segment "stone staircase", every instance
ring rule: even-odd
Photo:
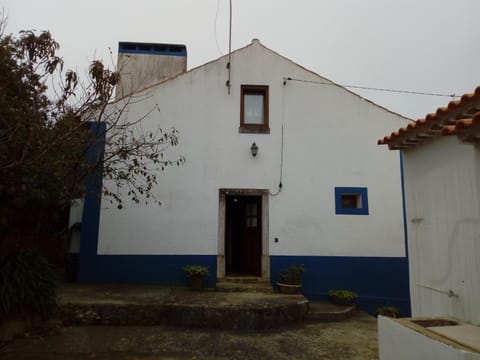
[[[63,284],[58,291],[58,301],[57,318],[64,324],[69,326],[76,325],[86,326],[95,325],[130,325],[134,326],[157,325],[165,325],[225,329],[242,329],[246,330],[274,328],[304,321],[343,321],[351,316],[356,307],[332,305],[326,302],[310,302],[302,295],[289,295],[274,293],[268,280],[250,277],[229,277],[217,280],[217,292],[207,288],[200,291],[193,291],[185,287],[173,286],[131,284]]]
[[[216,291],[223,292],[241,292],[264,293],[274,293],[269,279],[262,278],[258,277],[245,277],[233,276],[231,277],[225,277],[217,279],[216,287]]]
[[[132,326],[153,326],[160,325],[239,330],[268,329],[300,322],[305,319],[308,308],[308,301],[303,295],[282,295],[273,293],[270,286],[269,293],[257,292],[262,288],[266,291],[265,282],[249,280],[245,284],[261,285],[259,287],[249,286],[250,292],[224,292],[207,289],[193,291],[185,287],[173,286],[130,284],[65,284],[59,289],[57,317],[64,325],[71,326],[111,325]]]

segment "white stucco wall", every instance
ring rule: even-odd
[[[480,359],[480,354],[452,347],[442,342],[427,336],[396,322],[388,317],[379,316],[378,320],[379,348],[379,360],[463,360],[461,359],[469,360]]]
[[[413,316],[438,316],[447,315],[456,317],[480,325],[480,264],[478,260],[480,256],[479,177],[479,150],[472,145],[460,142],[456,136],[438,138],[404,153],[405,184],[409,243],[411,301]],[[451,290],[456,296],[450,296],[446,293]]]
[[[129,106],[129,117],[139,117],[157,103],[161,111],[152,113],[148,121],[166,128],[173,126],[180,131],[180,144],[172,153],[182,153],[188,160],[184,166],[170,168],[160,175],[160,183],[155,194],[163,203],[162,207],[130,204],[120,211],[102,202],[98,251],[102,254],[218,254],[219,188],[249,188],[277,190],[280,172],[281,130],[284,122],[284,148],[283,191],[269,199],[269,255],[354,256],[405,256],[403,229],[399,153],[376,145],[377,139],[407,123],[406,119],[389,112],[339,87],[289,81],[283,86],[284,77],[327,81],[258,44],[254,44],[232,54],[231,91],[229,96],[225,83],[227,79],[226,57],[189,72],[151,89],[146,100]],[[240,100],[241,84],[269,85],[270,134],[239,134]],[[370,215],[335,215],[334,186],[368,187]],[[254,141],[259,147],[258,157],[252,158],[249,148]]]

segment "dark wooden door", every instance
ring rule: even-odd
[[[226,239],[226,269],[227,275],[244,275],[261,276],[261,250],[262,230],[261,215],[262,205],[261,196],[227,196],[226,203]]]

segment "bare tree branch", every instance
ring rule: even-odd
[[[185,157],[166,158],[166,150],[179,144],[179,132],[174,129],[151,128],[152,120],[160,111],[157,103],[146,109],[141,115],[134,118],[129,113],[130,108],[149,99],[149,95],[135,95],[112,102],[115,88],[120,79],[119,73],[108,69],[101,61],[95,60],[90,64],[87,82],[81,82],[75,71],[63,71],[63,60],[56,55],[59,45],[48,32],[22,31],[17,38],[4,33],[6,22],[0,13],[0,198],[2,205],[0,212],[0,232],[15,225],[17,218],[26,213],[36,221],[40,221],[42,216],[41,209],[68,205],[72,200],[85,195],[87,178],[101,170],[104,178],[103,197],[119,208],[123,207],[126,200],[136,202],[147,201],[161,202],[154,196],[154,189],[158,182],[159,171],[173,165],[183,165]],[[88,161],[88,151],[99,138],[104,138],[105,146],[103,157],[93,162]],[[47,83],[55,84],[49,92],[54,98],[47,96]],[[105,125],[92,127],[92,123]]]

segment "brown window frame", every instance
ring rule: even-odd
[[[240,113],[240,122],[239,133],[270,133],[269,124],[269,89],[268,85],[241,85]],[[263,124],[246,124],[244,121],[244,116],[245,96],[250,94],[258,94],[263,95]]]

